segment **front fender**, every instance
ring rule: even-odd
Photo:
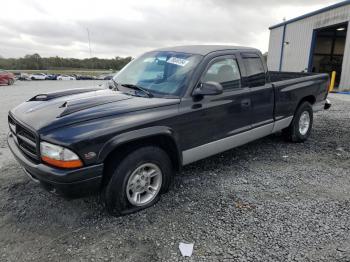
[[[175,133],[171,128],[164,126],[155,126],[153,127],[149,127],[131,131],[120,134],[114,137],[105,143],[99,153],[98,158],[98,162],[103,162],[110,153],[117,147],[133,141],[144,139],[160,135],[164,135],[172,139],[176,148],[178,160],[182,163],[182,155],[180,152],[177,141],[178,141],[177,135]]]

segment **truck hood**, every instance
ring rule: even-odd
[[[113,90],[96,88],[90,88],[88,89],[76,89],[63,91],[54,93],[40,94],[21,104],[10,111],[10,114],[18,121],[23,123],[37,131],[46,131],[75,123],[112,115],[116,115],[130,112],[175,104],[179,103],[180,99],[153,98],[133,96]]]

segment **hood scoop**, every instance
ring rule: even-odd
[[[67,107],[68,103],[67,101],[65,102],[60,106],[59,107],[59,108],[63,108]]]
[[[72,95],[83,93],[91,92],[95,91],[102,90],[102,88],[81,88],[77,89],[67,90],[64,91],[56,92],[45,94],[39,94],[35,96],[28,100],[29,101],[48,101],[53,99],[62,97]]]
[[[65,110],[57,117],[62,117],[76,112],[91,108],[102,105],[119,101],[124,100],[131,99],[129,98],[131,97],[114,95],[115,96],[108,96],[90,97],[82,99],[67,101],[65,101],[62,105],[58,106],[61,108],[65,108]]]

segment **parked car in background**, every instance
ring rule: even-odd
[[[106,77],[102,80],[111,80],[113,78],[114,74],[112,74],[105,76]]]
[[[31,80],[46,80],[46,77],[47,75],[43,73],[36,73],[38,74],[34,74],[30,75]]]
[[[0,84],[10,85],[14,84],[15,80],[15,75],[13,73],[5,71],[0,69]]]
[[[106,75],[107,74],[102,74],[98,76],[95,78],[98,80],[104,80],[104,78]]]
[[[50,74],[46,76],[46,80],[57,80],[57,77],[61,75],[58,74]]]
[[[100,75],[95,79],[100,80],[111,80],[113,78],[114,74],[102,74]]]
[[[76,80],[76,78],[72,76],[66,75],[61,75],[57,77],[57,80]]]
[[[31,80],[31,76],[29,74],[25,73],[20,73],[20,77],[19,75],[18,80],[25,81]]]
[[[96,79],[96,77],[89,75],[79,75],[75,78],[78,80],[92,80]]]
[[[15,80],[19,80],[21,73],[19,72],[15,72],[13,73],[15,77]]]

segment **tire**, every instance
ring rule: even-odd
[[[33,76],[31,79],[32,80],[36,80]]]
[[[313,122],[313,112],[312,105],[308,102],[306,101],[302,103],[299,106],[296,111],[293,119],[292,122],[289,127],[283,130],[283,133],[285,137],[288,141],[295,142],[303,142],[308,139],[311,133]]]
[[[152,146],[146,146],[135,150],[130,153],[117,164],[112,165],[108,172],[110,172],[111,177],[108,183],[102,192],[106,208],[111,215],[118,216],[133,213],[151,206],[155,204],[160,199],[160,194],[165,192],[168,190],[174,175],[174,170],[170,159],[167,153],[160,148]],[[148,174],[153,175],[152,178],[147,178]],[[138,173],[139,170],[143,170],[143,173]]]
[[[8,85],[13,85],[14,83],[14,79],[9,79],[8,81]]]

